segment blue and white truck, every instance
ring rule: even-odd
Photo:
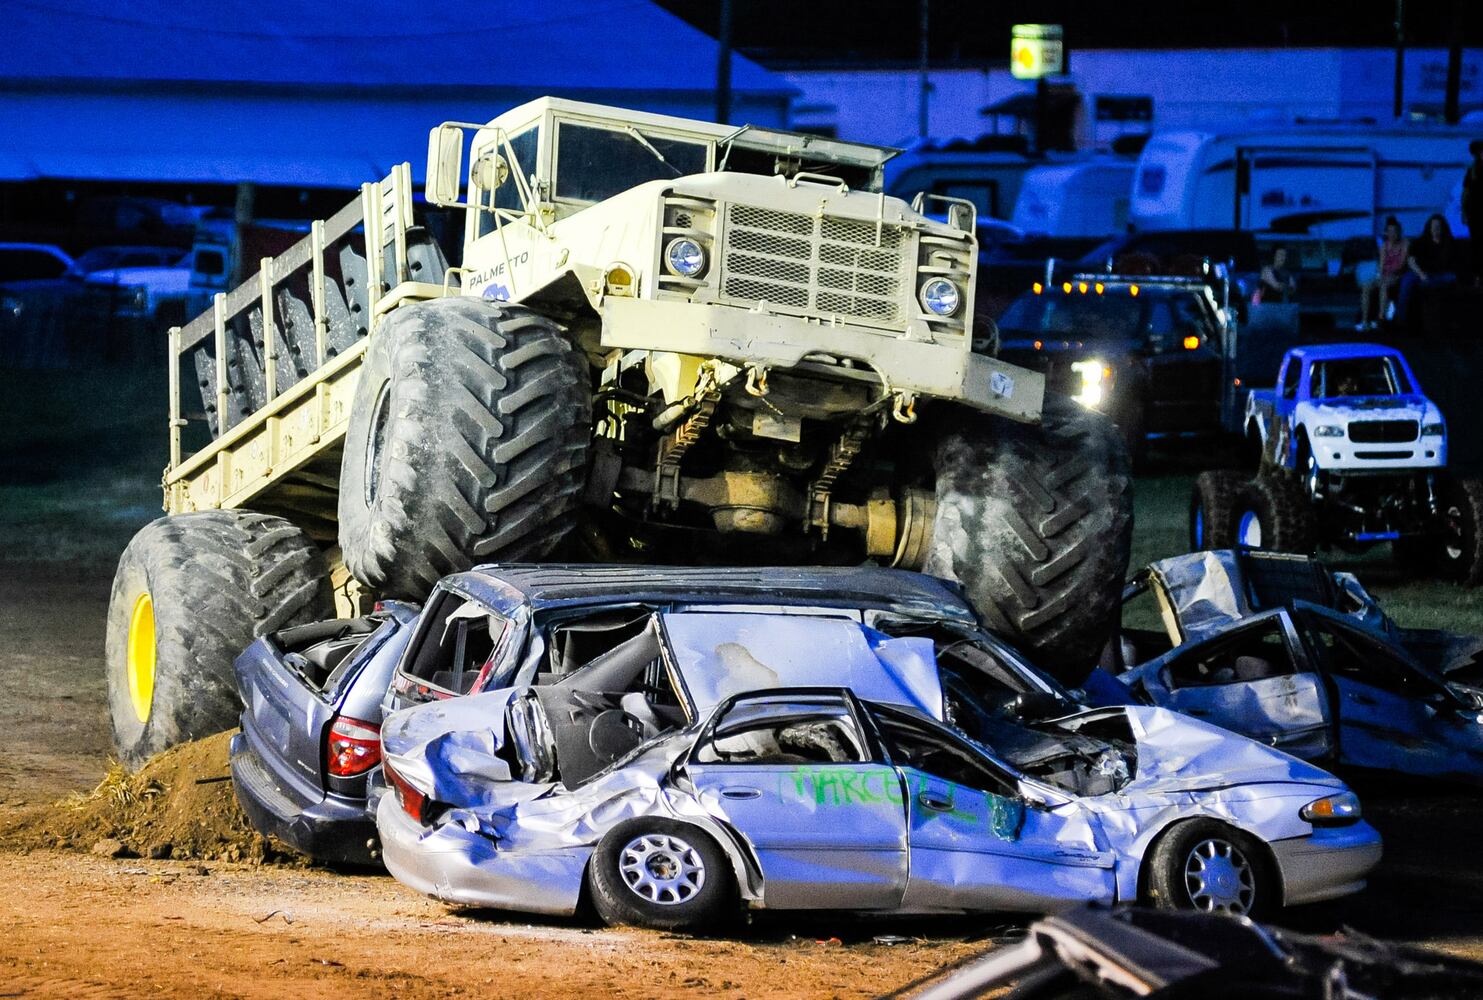
[[[1238,546],[1308,552],[1323,544],[1356,551],[1389,541],[1402,562],[1471,584],[1483,583],[1483,479],[1453,474],[1448,467],[1446,423],[1438,406],[1425,396],[1401,351],[1367,342],[1294,347],[1283,356],[1275,389],[1248,392],[1243,428],[1251,452],[1260,456],[1254,479],[1231,471],[1206,472],[1197,479],[1191,503],[1191,543],[1195,550]]]

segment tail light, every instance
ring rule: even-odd
[[[327,749],[327,770],[330,775],[338,777],[354,777],[365,773],[381,762],[381,751],[379,725],[340,715],[330,727]]]
[[[398,802],[406,813],[419,823],[425,823],[428,812],[428,798],[408,783],[388,765],[384,765],[383,772],[390,783],[397,797]]]

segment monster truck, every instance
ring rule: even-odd
[[[461,266],[453,267],[412,211],[411,168],[404,163],[237,288],[216,297],[211,311],[171,334],[170,456],[164,479],[166,516],[143,529],[122,556],[111,601],[107,660],[114,731],[121,759],[134,763],[172,742],[231,725],[237,710],[229,665],[254,636],[389,598],[420,600],[440,577],[476,563],[561,558],[643,563],[883,563],[958,579],[987,623],[1014,637],[1043,665],[1073,679],[1088,668],[1106,634],[1128,556],[1131,519],[1127,454],[1104,419],[1043,395],[1043,377],[974,351],[970,327],[976,260],[972,204],[944,200],[945,223],[880,191],[882,167],[894,150],[758,128],[731,127],[547,98],[522,105],[485,124],[445,123],[430,132],[426,201],[465,216]]]
[[[1252,390],[1246,404],[1246,433],[1251,451],[1260,455],[1258,474],[1249,481],[1232,471],[1205,473],[1198,478],[1191,504],[1191,542],[1195,550],[1239,546],[1307,552],[1324,543],[1355,551],[1389,540],[1402,561],[1468,584],[1483,582],[1483,481],[1448,470],[1446,424],[1437,406],[1423,394],[1406,359],[1398,350],[1369,343],[1295,347],[1285,354],[1274,391]]]

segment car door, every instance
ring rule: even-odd
[[[717,820],[735,829],[750,844],[763,875],[763,901],[769,908],[894,909],[900,905],[907,879],[906,810],[900,776],[882,757],[859,720],[853,698],[838,689],[776,689],[767,692],[735,696],[719,704],[689,753],[684,769],[701,802]]]
[[[1354,766],[1433,775],[1483,771],[1483,744],[1476,721],[1461,719],[1458,704],[1440,679],[1414,664],[1389,644],[1318,609],[1304,609],[1299,618],[1304,637],[1335,688],[1338,723],[1340,761]]]
[[[884,706],[871,705],[870,712],[902,780],[908,813],[909,877],[901,908],[914,912],[977,910],[1046,911],[1090,900],[1113,901],[1115,891],[1112,852],[1100,850],[1083,813],[1070,802],[1056,807],[1030,802],[1020,795],[1015,775],[950,730],[928,719]]]
[[[1300,757],[1318,760],[1331,752],[1334,745],[1331,700],[1320,674],[1305,655],[1286,609],[1266,612],[1220,635],[1173,656],[1158,676],[1167,693],[1155,699],[1163,706],[1228,729]]]

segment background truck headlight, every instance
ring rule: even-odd
[[[961,296],[957,287],[952,281],[941,277],[928,280],[922,287],[920,297],[923,307],[936,316],[950,316],[957,312],[961,303]]]
[[[1345,434],[1345,430],[1342,426],[1332,425],[1319,425],[1314,428],[1313,433],[1315,437],[1343,437]]]
[[[1096,359],[1074,362],[1071,366],[1072,371],[1080,376],[1080,385],[1077,391],[1071,397],[1079,403],[1090,408],[1098,406],[1105,398],[1107,385],[1111,377],[1111,368],[1102,361]]]
[[[706,255],[704,250],[695,240],[682,237],[669,242],[665,254],[665,265],[670,272],[680,277],[693,278],[698,276],[706,267]]]

